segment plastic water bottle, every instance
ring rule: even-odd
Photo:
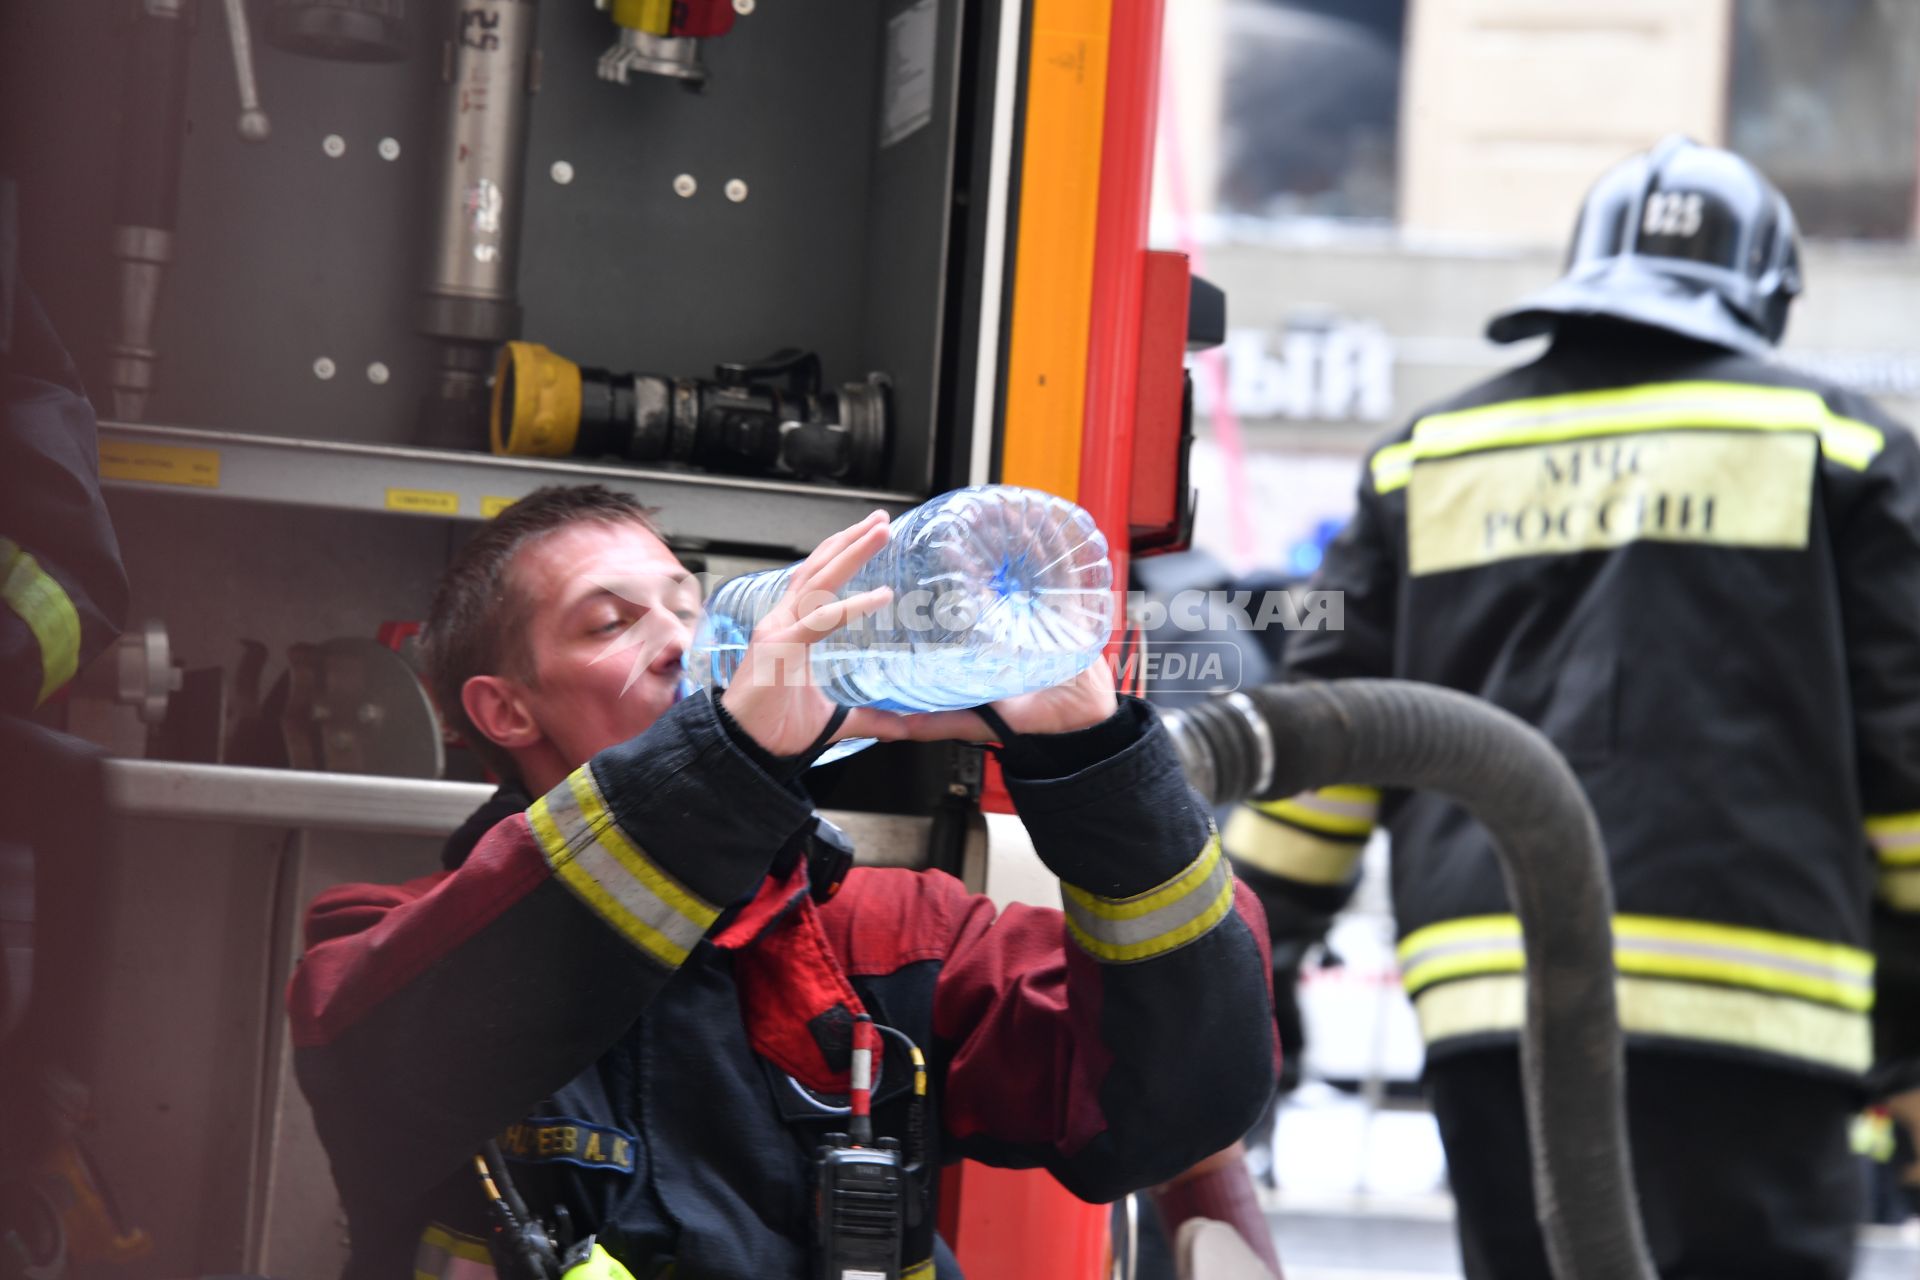
[[[843,597],[886,585],[894,592],[889,606],[825,635],[810,648],[814,682],[840,705],[907,712],[962,709],[1063,683],[1093,664],[1107,642],[1113,618],[1112,573],[1106,541],[1086,510],[1042,491],[1012,486],[978,486],[949,492],[912,509],[891,523],[889,541],[840,593]],[[794,566],[735,577],[720,586],[708,601],[688,659],[693,680],[716,693],[730,684],[755,626],[783,598]],[[868,744],[866,740],[837,743],[819,762],[844,756]]]

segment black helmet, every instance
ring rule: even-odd
[[[1614,166],[1599,179],[1584,201],[1562,279],[1490,320],[1486,333],[1494,341],[1507,342],[1551,331],[1561,316],[1601,316],[1655,328],[1743,352],[1761,354],[1781,338],[1791,301],[1802,289],[1796,228],[1787,200],[1756,168],[1734,153],[1675,136]]]

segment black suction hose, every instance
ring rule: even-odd
[[[1468,809],[1492,834],[1508,895],[1522,926],[1528,979],[1522,1067],[1538,1214],[1555,1280],[1656,1280],[1635,1197],[1624,1114],[1623,1047],[1616,1006],[1611,925],[1613,899],[1602,840],[1584,794],[1564,760],[1538,731],[1492,704],[1437,686],[1389,679],[1266,686],[1162,715],[1194,786],[1217,805],[1249,798],[1274,799],[1329,785],[1356,784],[1437,791]]]

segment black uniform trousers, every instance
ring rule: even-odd
[[[1864,1185],[1849,1140],[1851,1119],[1863,1101],[1857,1090],[1838,1081],[1715,1057],[1641,1050],[1628,1054],[1628,1112],[1634,1170],[1649,1243],[1662,1280],[1845,1280],[1851,1269]],[[1537,1224],[1517,1048],[1455,1052],[1429,1063],[1425,1080],[1446,1151],[1457,1208],[1463,1264],[1468,1280],[1546,1280],[1551,1274]]]

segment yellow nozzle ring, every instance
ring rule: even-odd
[[[672,20],[672,0],[613,0],[610,13],[613,22],[619,26],[658,36],[665,36],[670,33]]]
[[[515,341],[503,345],[496,364],[491,413],[491,450],[496,455],[563,457],[573,454],[580,424],[582,380],[579,366],[539,344]]]

